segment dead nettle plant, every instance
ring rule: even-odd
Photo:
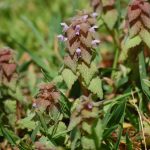
[[[60,93],[57,89],[55,85],[52,83],[44,83],[46,84],[41,84],[40,87],[38,94],[37,93],[36,98],[33,104],[33,107],[36,109],[42,111],[40,112],[45,111],[47,112],[52,114],[51,115],[54,113],[58,113],[60,108],[60,104],[59,101],[60,97]]]
[[[149,101],[150,99],[149,88],[147,85],[148,80],[146,64],[145,59],[146,61],[146,57],[150,57],[147,54],[150,48],[150,4],[148,1],[144,0],[134,0],[129,4],[128,8],[126,21],[127,33],[127,34],[123,43],[124,44],[123,49],[127,51],[128,51],[128,62],[131,69],[132,78],[135,83],[139,82],[140,81],[141,86],[144,93],[147,97]],[[138,71],[139,73],[139,74],[137,73]]]
[[[1,87],[0,93],[0,97],[6,96],[9,95],[11,97],[15,97],[13,96],[16,90],[18,79],[17,66],[14,56],[14,51],[12,49],[8,48],[3,48],[1,49],[0,50],[0,89]]]
[[[17,75],[17,74],[16,70],[17,66],[14,59],[13,55],[13,51],[11,49],[7,48],[2,48],[4,49],[0,49],[0,86],[5,85],[6,85],[12,81],[14,80],[12,79],[16,79]]]
[[[98,73],[98,70],[95,64],[94,59],[96,55],[96,53],[95,49],[100,43],[99,37],[98,36],[96,30],[98,27],[96,24],[96,19],[97,13],[93,13],[79,12],[79,14],[72,19],[70,24],[62,23],[61,24],[63,28],[64,35],[59,35],[58,38],[66,44],[66,49],[68,54],[64,59],[64,63],[65,65],[61,73],[64,80],[70,90],[77,79],[79,81],[82,88],[82,91],[85,96],[89,96],[89,94],[91,94],[95,95],[102,100],[103,96],[102,83]]]
[[[100,42],[99,36],[97,32],[98,26],[95,24],[97,23],[96,18],[99,14],[97,12],[91,13],[83,12],[79,12],[75,17],[71,19],[70,23],[60,23],[63,28],[63,35],[58,35],[59,40],[65,43],[67,52],[67,54],[64,58],[64,66],[61,72],[64,81],[69,89],[70,91],[77,80],[80,84],[81,90],[81,94],[79,98],[73,100],[73,104],[71,108],[71,114],[69,122],[68,131],[70,131],[70,135],[71,149],[75,149],[74,141],[75,143],[78,141],[82,143],[78,147],[85,149],[96,149],[100,148],[101,141],[100,136],[98,132],[96,134],[96,128],[101,128],[102,126],[101,121],[99,117],[99,106],[100,106],[98,102],[94,102],[94,100],[102,99],[103,97],[102,81],[101,80],[98,69],[95,62],[95,58],[97,54],[96,49]],[[92,144],[86,145],[88,140]],[[94,143],[95,138],[99,142]],[[73,136],[75,132],[76,136]],[[95,137],[94,139],[93,134]]]

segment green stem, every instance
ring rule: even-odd
[[[111,76],[112,80],[114,78],[115,70],[117,67],[118,60],[119,56],[119,50],[120,49],[116,48],[114,62],[113,63],[113,67],[111,68],[113,68]]]

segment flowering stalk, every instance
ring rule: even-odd
[[[95,49],[100,43],[96,30],[99,28],[96,24],[96,17],[95,15],[83,12],[80,12],[79,14],[72,19],[70,24],[62,23],[61,24],[63,28],[64,35],[59,35],[58,37],[61,41],[65,42],[68,54],[64,59],[65,66],[62,72],[62,75],[66,83],[69,84],[68,87],[71,88],[75,81],[78,79],[83,87],[88,90],[89,90],[100,98],[104,97],[103,96],[102,87],[100,78],[98,76],[98,71],[93,61],[95,57]],[[70,76],[71,80],[72,81],[68,81],[67,75]],[[95,85],[97,81],[98,86],[96,88]]]

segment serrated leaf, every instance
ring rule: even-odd
[[[133,25],[132,26],[129,31],[130,38],[131,38],[138,34],[141,29],[142,24],[140,23],[142,22],[138,21]]]
[[[76,72],[77,64],[76,60],[75,60],[69,56],[66,56],[64,59],[64,64],[68,67],[74,72]]]
[[[84,150],[95,150],[96,148],[94,139],[91,137],[89,137],[83,136],[81,140],[81,143]]]
[[[148,28],[150,29],[150,17],[145,16],[147,15],[142,14],[141,17],[142,20],[144,25]]]
[[[18,121],[18,123],[20,127],[20,128],[25,129],[26,128],[30,130],[35,129],[36,125],[34,121],[32,121],[32,117],[33,118],[35,114],[31,114],[25,118]]]
[[[98,77],[94,77],[96,78],[92,79],[88,88],[89,90],[95,94],[101,99],[103,98],[103,94],[102,85],[101,79]]]
[[[81,121],[82,119],[80,115],[79,117],[75,117],[72,119],[71,119],[68,127],[68,131],[70,131],[74,129]]]
[[[142,39],[150,49],[150,34],[147,30],[143,28],[140,32],[140,36]]]
[[[134,20],[139,17],[139,16],[141,13],[141,9],[139,9],[131,10],[131,8],[129,8],[130,10],[128,10],[128,16],[129,22],[133,21]]]
[[[69,89],[70,89],[76,80],[77,80],[77,76],[69,69],[65,68],[62,72],[62,76]]]
[[[82,129],[89,134],[91,134],[92,133],[90,124],[86,123],[88,122],[83,122],[82,125]]]
[[[83,48],[81,48],[81,57],[85,63],[86,62],[88,64],[90,64],[92,58],[92,54],[90,52]]]
[[[92,43],[91,44],[92,38],[92,36],[89,32],[86,38],[85,36],[84,38],[83,34],[80,38],[80,39],[82,42],[83,43],[88,47],[91,47]]]
[[[80,73],[86,84],[86,85],[90,85],[89,84],[92,78],[97,71],[97,69],[94,63],[90,63],[92,64],[88,67],[86,64],[82,63],[81,65],[78,65],[78,68]]]
[[[102,121],[99,119],[97,119],[93,125],[92,130],[93,130],[93,134],[95,138],[95,140],[97,144],[97,148],[100,148],[103,134],[104,129]]]
[[[109,29],[113,29],[113,28],[117,21],[118,16],[118,12],[114,9],[109,11],[103,16],[104,21],[107,25]]]
[[[139,36],[136,36],[132,38],[127,37],[129,38],[125,39],[126,40],[122,42],[121,47],[122,45],[122,50],[120,55],[119,58],[120,61],[123,61],[127,58],[128,50],[137,46],[141,43],[142,40],[141,39]]]
[[[123,45],[123,49],[127,50],[131,48],[135,47],[141,43],[141,38],[138,36],[133,37],[135,38],[129,38],[125,41]]]

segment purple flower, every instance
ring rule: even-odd
[[[76,35],[79,35],[80,33],[80,25],[76,25],[75,29],[76,33]]]
[[[76,52],[78,58],[81,57],[81,50],[82,49],[78,48],[77,47]]]
[[[95,12],[90,15],[95,18],[99,15]]]
[[[97,46],[100,42],[101,41],[96,39],[92,41],[92,45],[95,46]]]
[[[96,29],[99,27],[95,25],[88,30],[93,33],[95,32],[95,28]]]
[[[69,26],[65,23],[61,23],[61,25],[63,28],[63,32],[66,32],[68,30]]]
[[[92,109],[93,108],[93,104],[92,103],[88,103],[87,106],[88,109]]]
[[[57,36],[59,40],[64,42],[67,41],[67,38],[62,35],[59,35]]]
[[[88,17],[88,15],[85,15],[82,17],[83,21],[86,21]]]

